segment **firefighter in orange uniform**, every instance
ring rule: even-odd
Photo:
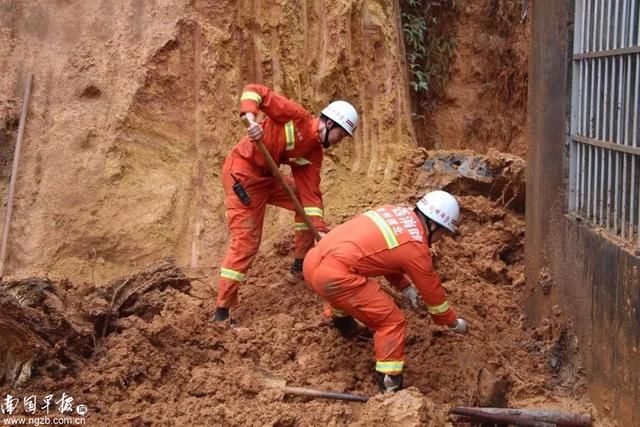
[[[250,123],[246,134],[232,150],[225,160],[222,172],[222,180],[225,198],[227,224],[231,235],[231,243],[221,264],[219,287],[213,321],[222,321],[229,318],[229,309],[238,303],[238,289],[255,257],[260,244],[266,205],[270,204],[294,211],[294,205],[272,174],[265,159],[253,141],[261,139],[276,163],[290,165],[293,176],[285,178],[296,193],[306,213],[319,232],[327,232],[327,227],[323,218],[323,204],[320,189],[320,173],[323,157],[323,149],[340,142],[344,137],[353,135],[358,123],[358,113],[352,105],[344,101],[334,101],[322,110],[320,117],[315,117],[300,105],[274,92],[270,88],[257,84],[250,84],[244,87],[240,101],[240,115],[246,117]],[[302,278],[302,260],[314,242],[313,236],[301,217],[295,216],[295,259],[288,276],[289,281],[294,282]],[[266,119],[260,123],[255,122],[259,110],[265,113]]]
[[[457,316],[449,305],[438,275],[433,269],[429,246],[447,232],[455,233],[459,216],[459,204],[453,196],[443,190],[426,193],[413,210],[399,206],[385,205],[369,211],[348,221],[329,232],[305,257],[303,271],[305,280],[314,291],[330,304],[334,325],[345,335],[356,328],[355,318],[374,331],[374,344],[376,360],[376,379],[381,390],[385,392],[397,391],[402,388],[402,373],[404,361],[405,319],[399,308],[371,277],[384,276],[392,285],[400,290],[413,308],[418,308],[418,292],[436,324],[445,325],[455,332],[466,334],[468,329],[467,322]]]

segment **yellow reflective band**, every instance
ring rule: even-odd
[[[402,371],[404,365],[404,361],[377,361],[375,370],[382,373],[389,374],[397,373]]]
[[[440,314],[445,313],[448,309],[449,311],[449,306],[448,301],[445,301],[445,302],[437,306],[427,306],[428,312],[431,314]]]
[[[368,211],[363,214],[373,220],[380,230],[386,242],[389,249],[399,246],[399,243],[393,231],[389,225],[384,219],[381,215],[374,211]]]
[[[254,101],[259,105],[261,104],[261,100],[262,100],[261,96],[257,93],[256,92],[246,91],[248,92],[243,92],[240,99],[242,101],[246,100],[250,100]]]
[[[288,121],[285,125],[286,150],[293,150],[295,146],[295,130],[293,121]]]
[[[305,224],[307,223],[295,223],[294,228],[296,231],[309,230],[309,227]]]
[[[304,158],[290,158],[289,161],[296,164],[300,166],[304,166],[312,163],[312,162]]]
[[[304,209],[305,213],[309,216],[314,216],[323,217],[323,211],[321,208],[315,207],[305,207]]]
[[[331,310],[333,316],[336,317],[347,317],[347,313],[345,311],[338,309],[332,307]]]
[[[221,277],[237,281],[243,281],[246,275],[242,273],[237,271],[225,268],[221,268],[220,275]]]

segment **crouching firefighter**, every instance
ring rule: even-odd
[[[401,311],[389,296],[372,277],[383,276],[404,295],[413,308],[418,308],[418,293],[436,324],[448,326],[454,332],[466,334],[468,329],[467,322],[456,315],[450,306],[438,275],[433,269],[430,245],[440,239],[445,232],[455,233],[459,216],[459,204],[453,196],[443,190],[427,193],[412,210],[402,206],[384,205],[360,215],[333,229],[309,252],[304,260],[304,277],[308,285],[330,305],[334,324],[344,334],[356,327],[355,318],[373,331],[376,362],[375,374],[378,385],[383,392],[393,392],[402,388],[403,380],[405,329],[405,320]]]
[[[247,135],[241,139],[226,158],[222,171],[222,180],[225,197],[227,227],[230,231],[231,243],[221,264],[216,309],[213,320],[222,321],[229,318],[229,309],[238,304],[238,289],[255,257],[260,244],[266,205],[270,204],[293,211],[295,206],[270,170],[268,164],[253,141],[262,141],[276,163],[290,165],[293,177],[284,177],[297,196],[314,226],[321,233],[328,231],[323,216],[323,205],[320,187],[320,174],[323,157],[323,149],[338,143],[346,136],[353,136],[358,123],[358,113],[352,105],[344,101],[334,101],[322,110],[320,117],[315,117],[300,105],[274,92],[270,88],[256,84],[250,84],[244,87],[240,101],[240,115],[248,119]],[[295,259],[287,278],[291,283],[302,279],[302,260],[314,243],[313,235],[300,216],[295,215]],[[259,110],[265,113],[266,117],[260,124],[255,121]]]

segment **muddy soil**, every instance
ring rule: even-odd
[[[188,281],[173,266],[154,267],[92,290],[66,282],[41,284],[42,293],[60,295],[65,307],[58,331],[51,332],[46,323],[60,315],[46,299],[26,303],[12,292],[16,284],[3,284],[3,307],[22,307],[22,311],[5,311],[10,319],[27,319],[4,325],[3,336],[14,337],[23,329],[28,343],[45,340],[49,343],[21,357],[9,343],[9,357],[0,360],[28,362],[32,379],[27,381],[28,373],[5,375],[0,392],[18,395],[65,392],[91,408],[87,419],[95,425],[430,425],[447,425],[447,408],[457,405],[481,405],[541,407],[593,412],[585,396],[585,382],[569,328],[561,320],[559,308],[535,330],[523,325],[524,279],[524,222],[522,210],[504,200],[479,191],[473,195],[458,194],[464,212],[459,236],[443,240],[436,248],[436,264],[455,309],[473,325],[469,336],[461,337],[433,324],[424,312],[404,311],[408,320],[406,385],[410,388],[397,396],[375,396],[368,404],[335,402],[288,396],[264,382],[264,373],[286,380],[288,384],[374,396],[378,392],[372,376],[374,364],[371,341],[343,339],[321,316],[323,304],[304,284],[290,285],[282,279],[292,256],[291,235],[264,248],[241,291],[241,305],[233,314],[238,323],[235,327],[209,323],[215,290],[204,277]],[[459,152],[429,154],[415,171],[415,194],[398,194],[392,202],[411,200],[431,188],[456,187],[472,178],[433,167],[438,160],[464,155]],[[494,182],[511,177],[525,165],[498,153],[493,157],[469,156],[470,162],[488,165]],[[92,309],[77,310],[81,302]],[[82,324],[84,328],[74,327],[70,319]]]
[[[455,34],[456,49],[444,93],[438,95],[437,102],[428,105],[430,110],[416,125],[422,131],[418,138],[421,144],[427,148],[450,149],[471,149],[482,154],[492,149],[525,157],[529,138],[526,133],[527,117],[527,98],[530,13],[531,2],[518,0],[478,0],[455,2],[456,19],[452,30]],[[451,19],[448,13],[444,17]]]
[[[429,147],[475,151],[416,151],[397,3],[371,0],[281,1],[276,2],[184,0],[130,1],[117,8],[111,0],[58,2],[17,0],[0,4],[0,78],[0,177],[6,178],[12,150],[4,142],[15,139],[21,83],[28,70],[36,71],[9,246],[8,275],[0,285],[0,396],[67,394],[88,407],[87,425],[332,425],[448,425],[447,409],[454,405],[528,406],[591,412],[575,341],[559,307],[535,329],[524,325],[524,161],[499,151],[520,155],[526,153],[525,120],[527,21],[519,21],[519,0],[460,1],[457,36],[461,40],[445,97],[429,119]],[[261,252],[241,290],[241,306],[234,311],[237,327],[209,323],[216,292],[217,263],[225,248],[226,234],[219,172],[224,156],[243,131],[234,110],[243,82],[262,81],[316,112],[332,98],[346,98],[362,108],[362,123],[354,140],[326,153],[322,183],[328,221],[336,224],[381,203],[413,203],[427,191],[442,187],[459,196],[464,211],[460,235],[437,244],[436,265],[455,309],[471,323],[471,334],[462,338],[434,325],[426,314],[404,310],[408,320],[406,390],[393,396],[376,395],[371,342],[345,340],[321,317],[322,303],[304,284],[288,285],[282,278],[292,259],[291,214],[269,209]],[[264,372],[296,385],[374,396],[367,404],[335,402],[288,396],[264,383]],[[155,262],[169,255],[176,261]]]

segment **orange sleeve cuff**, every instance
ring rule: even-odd
[[[314,216],[310,216],[311,221],[316,229],[318,231],[323,232],[327,232],[330,230],[329,229],[326,223],[323,218]]]
[[[240,114],[249,113],[251,113],[257,116],[258,112],[259,112],[259,107],[257,103],[255,101],[251,100],[242,100],[240,103]]]
[[[435,315],[433,314],[431,315],[433,319],[436,324],[441,325],[447,326],[451,324],[457,319],[457,315],[453,309],[450,309],[446,312],[441,314]]]

